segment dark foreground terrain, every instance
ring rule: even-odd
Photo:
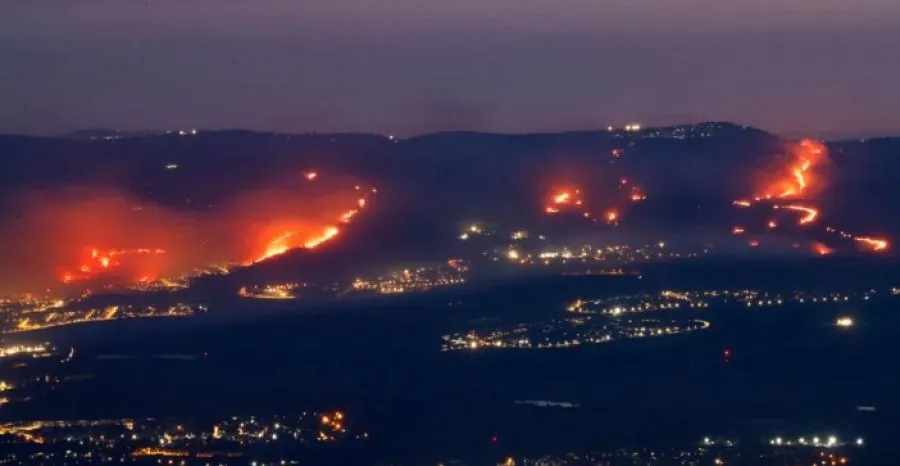
[[[77,355],[65,369],[66,375],[79,375],[43,399],[3,407],[0,414],[6,420],[133,418],[165,418],[218,419],[233,415],[281,415],[310,411],[346,412],[355,430],[369,433],[359,458],[417,464],[451,458],[493,459],[505,457],[648,445],[692,445],[706,436],[731,436],[761,443],[774,436],[820,435],[865,436],[868,453],[889,452],[900,408],[896,398],[900,380],[891,363],[900,353],[895,341],[900,319],[887,287],[864,299],[863,272],[851,278],[838,269],[823,271],[814,286],[853,293],[851,300],[812,306],[792,303],[769,307],[714,306],[702,309],[663,310],[643,316],[696,317],[711,322],[711,328],[697,333],[558,349],[494,349],[441,353],[441,335],[470,328],[559,317],[573,300],[659,289],[663,283],[698,281],[698,269],[688,267],[634,277],[548,277],[352,303],[324,312],[260,306],[258,314],[220,312],[189,319],[130,321],[66,328],[16,338],[50,339],[61,347],[75,346]],[[770,271],[756,278],[776,291],[792,288],[772,272],[791,265],[718,265],[707,269],[710,285],[692,289],[713,289],[720,281],[739,281],[751,270]],[[833,325],[838,315],[852,315],[856,326],[841,329]],[[571,403],[572,407],[535,406],[527,399]],[[894,266],[874,264],[888,272]],[[886,283],[890,275],[877,274]]]

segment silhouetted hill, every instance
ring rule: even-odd
[[[463,222],[476,220],[512,226],[529,224],[558,235],[590,235],[597,227],[574,220],[549,219],[541,212],[549,194],[559,186],[581,188],[587,205],[629,209],[616,234],[675,231],[706,227],[727,231],[733,223],[731,200],[754,192],[758,174],[782,158],[786,141],[759,129],[721,122],[699,124],[643,129],[639,131],[607,130],[527,134],[495,134],[471,132],[433,133],[400,140],[373,134],[283,134],[243,131],[178,131],[127,134],[98,130],[76,133],[75,137],[0,136],[0,194],[7,219],[17,215],[14,201],[22,191],[70,185],[104,186],[123,190],[144,201],[158,203],[182,210],[204,210],[228,200],[235,192],[257,187],[271,178],[311,170],[376,186],[380,189],[372,207],[343,234],[339,246],[322,252],[328,266],[385,259],[443,257],[457,247],[454,233]],[[879,231],[898,231],[900,185],[893,181],[900,168],[900,138],[844,141],[828,145],[832,162],[821,198],[832,219]],[[622,195],[622,180],[647,192],[648,200],[630,205]]]

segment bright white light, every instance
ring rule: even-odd
[[[851,317],[843,316],[844,317],[840,317],[835,321],[835,325],[839,327],[851,327],[854,325],[854,321]]]

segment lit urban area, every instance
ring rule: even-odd
[[[30,401],[40,398],[63,383],[74,379],[64,374],[61,367],[71,362],[75,355],[74,347],[62,350],[49,343],[5,343],[0,340],[0,405]]]
[[[68,465],[108,463],[147,464],[228,464],[257,465],[304,464],[303,460],[327,444],[335,444],[334,449],[343,444],[366,441],[370,434],[359,429],[340,411],[326,412],[306,412],[291,416],[238,416],[209,421],[181,419],[56,420],[17,422],[0,424],[0,442],[3,446],[0,461],[3,465]]]
[[[731,290],[727,289],[699,290],[663,290],[656,294],[644,294],[617,296],[590,300],[578,299],[566,308],[568,312],[583,314],[598,314],[614,316],[628,313],[683,309],[725,308],[729,307],[762,308],[796,305],[836,304],[860,301],[864,302],[881,297],[888,299],[899,296],[898,289],[893,287],[880,293],[874,289],[851,293],[834,292],[830,293],[813,293],[798,291],[787,293],[770,292],[748,289]]]
[[[557,319],[549,321],[515,325],[507,328],[499,328],[482,331],[470,331],[443,336],[442,351],[471,350],[501,348],[531,349],[576,347],[582,345],[608,343],[616,340],[634,338],[669,336],[688,333],[709,328],[710,323],[699,319],[677,320],[644,319],[636,320],[610,320],[588,316]]]
[[[357,278],[352,282],[350,291],[362,293],[391,294],[419,291],[426,291],[433,288],[462,284],[466,282],[466,277],[469,267],[466,262],[459,259],[450,259],[446,265],[438,267],[420,267],[392,272],[387,276],[371,278]]]
[[[206,305],[178,303],[163,306],[147,305],[112,305],[101,307],[89,307],[74,305],[61,300],[43,302],[30,299],[25,301],[5,303],[0,321],[0,333],[18,333],[77,324],[124,319],[163,317],[180,317],[193,316],[207,311]]]
[[[866,445],[861,437],[845,440],[834,435],[824,436],[811,435],[791,438],[776,436],[765,442],[751,441],[718,437],[713,438],[707,437],[694,444],[664,448],[623,448],[585,452],[573,452],[557,455],[510,457],[495,463],[499,466],[597,466],[656,465],[663,466],[674,465],[708,465],[717,466],[750,464],[763,466],[794,465],[838,466],[852,464],[864,464],[854,460]]]

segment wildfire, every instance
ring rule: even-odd
[[[577,189],[573,190],[564,190],[558,191],[551,195],[549,201],[548,205],[545,206],[544,211],[547,214],[552,215],[560,213],[563,210],[571,210],[575,207],[583,206],[584,202],[581,196],[580,190]]]
[[[632,186],[631,191],[630,200],[633,202],[639,202],[647,199],[646,195],[640,188],[636,186]]]
[[[787,198],[798,196],[805,192],[812,182],[810,170],[824,159],[825,147],[820,143],[809,140],[803,140],[794,146],[791,156],[791,160],[788,166],[787,174],[778,177],[763,190],[763,194],[756,196],[756,199]]]
[[[335,226],[327,226],[323,232],[313,237],[309,237],[302,231],[289,231],[280,234],[268,242],[261,254],[245,264],[251,264],[258,263],[282,254],[293,249],[300,248],[313,249],[330,240],[337,236],[340,232],[339,228]],[[340,220],[347,224],[353,216],[359,211],[355,210],[350,210],[341,215]]]
[[[783,209],[790,210],[803,213],[805,215],[799,219],[799,225],[806,225],[814,222],[817,218],[819,214],[818,210],[813,208],[799,205],[787,205],[781,206],[777,205],[773,207],[776,209]]]
[[[78,272],[72,271],[64,271],[61,276],[60,280],[64,283],[68,284],[73,282],[93,279],[106,270],[117,268],[121,266],[126,257],[132,256],[152,256],[166,254],[165,250],[158,248],[117,249],[103,250],[96,248],[87,248],[81,263],[76,267]],[[137,280],[150,276],[151,274],[144,272],[139,274]]]
[[[826,149],[823,144],[807,140],[802,140],[794,146],[791,152],[791,158],[786,171],[772,182],[768,183],[762,194],[758,194],[753,197],[753,201],[758,202],[766,200],[791,198],[806,194],[813,184],[812,170],[826,158]],[[856,236],[848,232],[828,226],[824,230],[843,239],[851,239],[862,245],[867,249],[877,253],[885,251],[890,247],[886,239],[861,236]],[[798,225],[803,226],[813,224],[819,218],[819,210],[814,207],[798,204],[780,205],[776,204],[770,206],[776,210],[781,209],[793,211],[802,214],[798,221]],[[817,242],[812,247],[818,255],[829,255],[834,251],[824,244]],[[752,207],[753,202],[743,199],[733,201],[734,206],[742,208]],[[768,228],[773,229],[777,226],[774,220],[768,222]],[[752,241],[751,246],[756,247],[759,243]],[[732,232],[738,234],[737,226]]]
[[[318,247],[321,244],[331,239],[337,235],[340,230],[336,227],[331,226],[331,227],[326,228],[324,232],[319,236],[308,240],[304,243],[304,247],[310,249]]]
[[[880,238],[864,237],[854,237],[855,241],[860,242],[873,251],[878,252],[886,250],[889,246],[888,241]]]
[[[331,225],[326,227],[320,233],[310,236],[309,230],[291,230],[278,234],[268,241],[262,252],[253,259],[249,260],[246,264],[258,263],[282,254],[290,250],[299,248],[314,249],[334,238],[342,231],[337,226]],[[368,205],[367,197],[360,197],[355,200],[356,207],[345,211],[338,216],[338,222],[346,224],[350,223],[357,214]],[[371,192],[376,193],[376,189],[372,187]],[[360,191],[358,184],[354,189]]]
[[[558,194],[553,197],[553,202],[556,204],[564,204],[568,203],[571,197],[570,193],[566,192],[563,192]]]
[[[618,211],[614,209],[611,209],[607,211],[606,210],[605,217],[608,224],[616,224],[619,217],[619,215]]]
[[[823,243],[817,242],[818,243],[814,243],[813,247],[816,254],[824,256],[833,253],[833,250]]]

